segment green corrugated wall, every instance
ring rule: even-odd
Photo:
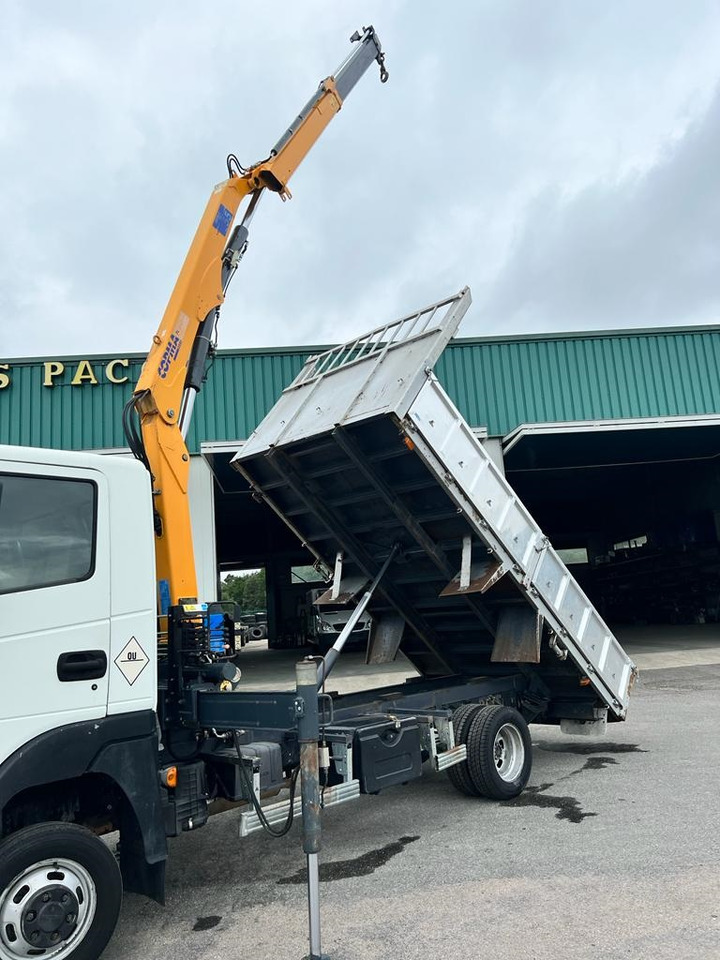
[[[467,420],[474,426],[487,425],[490,435],[505,435],[521,423],[669,416],[720,413],[720,327],[556,337],[536,337],[459,341],[447,348],[436,368],[439,377]]]
[[[486,427],[490,435],[505,435],[522,423],[720,413],[720,326],[639,331],[457,340],[448,347],[435,368],[440,379],[471,426]],[[0,443],[79,449],[122,447],[121,410],[141,369],[142,357],[129,357],[128,385],[116,385],[105,380],[105,366],[114,356],[62,358],[67,370],[51,387],[43,387],[43,359],[1,361],[9,364],[9,385],[0,391]],[[220,351],[196,406],[189,446],[195,451],[201,441],[245,439],[316,348]],[[79,359],[89,359],[99,383],[73,386],[69,383]]]

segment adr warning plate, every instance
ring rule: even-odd
[[[133,635],[117,657],[114,662],[125,678],[128,683],[132,686],[149,662],[149,658],[135,637]]]

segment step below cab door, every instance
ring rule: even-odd
[[[0,461],[0,762],[34,737],[60,726],[105,717],[107,710],[110,645],[110,575],[108,487],[104,474],[92,469]]]

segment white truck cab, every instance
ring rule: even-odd
[[[127,884],[148,893],[158,890],[166,852],[158,779],[155,561],[149,472],[138,462],[119,457],[6,446],[0,448],[0,819],[4,839],[0,861],[0,957],[52,956],[78,944],[74,957],[97,957],[113,926],[121,895],[120,871],[107,847],[94,834],[125,825],[129,845],[143,848],[146,877],[138,879],[136,866],[125,871]]]
[[[155,647],[156,621],[153,531],[149,475],[141,464],[124,458],[5,446],[0,453],[0,763],[29,740],[65,724],[155,708],[157,692]]]

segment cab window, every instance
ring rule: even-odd
[[[81,581],[91,577],[94,569],[96,514],[96,485],[88,481],[0,473],[0,593],[10,593]]]

